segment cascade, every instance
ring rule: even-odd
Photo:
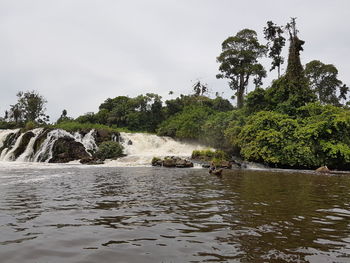
[[[8,145],[4,145],[5,142],[9,137],[10,136],[14,135],[18,133],[20,129],[16,129],[12,130],[8,129],[9,130],[0,130],[0,160],[4,160],[5,158],[5,157],[10,149],[7,147],[6,146]]]
[[[164,137],[151,134],[139,133],[130,133],[120,132],[120,142],[124,148],[124,152],[127,156],[118,159],[107,164],[107,165],[126,166],[151,165],[150,164],[153,157],[157,157],[162,158],[168,156],[176,156],[184,158],[189,158],[191,155],[193,150],[201,150],[209,148],[198,144],[181,142],[169,137]]]
[[[30,161],[33,156],[34,152],[34,144],[39,135],[41,134],[44,129],[42,128],[38,128],[31,131],[34,133],[34,137],[31,138],[25,150],[16,160],[17,161],[26,162]]]
[[[59,129],[55,129],[47,133],[45,138],[36,152],[34,152],[34,147],[35,143],[40,136],[44,130],[43,128],[38,128],[30,131],[35,135],[30,139],[26,146],[26,147],[22,154],[16,158],[15,154],[16,150],[20,147],[23,136],[27,133],[18,134],[21,129],[9,130],[0,130],[0,161],[7,161],[28,162],[32,161],[37,162],[49,162],[53,155],[52,150],[55,143],[58,139],[64,137],[73,138],[76,142],[80,142],[84,146],[87,153],[91,155],[90,151],[94,151],[98,148],[94,138],[95,130],[92,130],[88,133],[83,136],[78,132],[72,134],[66,131]],[[10,137],[8,136],[13,136],[18,138],[14,138],[12,142],[6,142]]]
[[[83,135],[78,132],[72,133],[59,129],[48,131],[42,128],[38,128],[30,131],[32,133],[30,137],[24,140],[25,133],[20,133],[20,129],[10,130],[0,130],[0,161],[35,162],[49,162],[53,155],[53,148],[57,140],[61,138],[68,138],[80,143],[84,146],[85,150],[89,155],[98,149],[95,139],[96,134],[96,130],[91,130],[87,133]],[[107,162],[107,166],[111,165],[116,166],[139,166],[150,165],[152,158],[155,157],[163,158],[166,156],[176,156],[184,158],[190,157],[193,150],[200,150],[208,148],[201,145],[193,143],[188,143],[177,141],[169,137],[163,137],[151,134],[139,133],[129,133],[121,132],[119,137],[113,133],[110,140],[119,141],[123,145],[126,156],[112,161]],[[26,144],[23,150],[24,143]]]

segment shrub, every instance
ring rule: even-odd
[[[118,143],[119,142],[109,141],[105,141],[107,142],[102,142],[99,147],[99,148],[95,154],[95,158],[96,157],[102,160],[106,159],[110,159],[117,158],[123,156],[123,146]]]

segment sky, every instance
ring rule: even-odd
[[[221,43],[228,37],[245,28],[254,29],[258,34],[260,42],[264,44],[263,29],[269,19],[280,25],[285,25],[291,17],[297,17],[297,26],[299,30],[299,37],[306,42],[301,57],[303,64],[315,59],[327,64],[333,64],[339,69],[339,78],[350,87],[350,66],[349,62],[350,36],[350,1],[346,0],[248,0],[242,1],[228,0],[61,0],[0,0],[0,117],[11,104],[16,104],[16,95],[18,91],[36,90],[47,99],[47,112],[53,122],[59,117],[63,109],[68,110],[68,116],[76,117],[85,113],[98,111],[98,107],[105,99],[123,95],[134,96],[151,92],[159,94],[165,99],[192,92],[192,84],[198,80],[207,84],[212,93],[218,92],[228,99],[234,92],[228,88],[227,80],[220,80],[215,77],[219,72],[216,57],[221,53]],[[272,71],[264,81],[264,87],[268,86],[277,75],[277,71]],[[262,62],[269,71],[271,61],[265,58]],[[173,91],[175,95],[168,95],[169,91]]]

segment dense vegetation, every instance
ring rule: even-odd
[[[224,41],[222,45],[222,53],[218,55],[219,71],[217,78],[226,78],[231,89],[235,92],[233,97],[237,98],[237,107],[233,107],[229,101],[219,96],[212,98],[208,97],[208,86],[199,82],[193,84],[193,93],[164,101],[159,95],[150,93],[133,97],[121,96],[106,99],[100,106],[98,112],[85,114],[75,119],[69,118],[65,109],[54,127],[70,130],[75,130],[92,128],[121,129],[132,131],[150,132],[186,140],[196,140],[231,154],[239,155],[247,160],[259,162],[278,167],[313,168],[324,165],[339,169],[350,169],[350,111],[347,102],[348,87],[339,80],[337,68],[331,64],[325,64],[318,60],[314,60],[303,66],[300,59],[300,54],[304,41],[299,39],[294,18],[285,26],[279,26],[269,21],[263,31],[267,44],[260,43],[254,30],[244,29]],[[18,94],[18,103],[12,106],[0,123],[0,128],[8,128],[38,125],[44,125],[48,121],[43,109],[46,100],[34,92],[27,92]],[[262,80],[268,74],[258,59],[265,56],[272,59],[270,71],[277,69],[278,77],[268,88],[262,88]],[[281,66],[285,61],[281,53],[287,41],[286,34],[289,41],[289,51],[286,72],[281,72]],[[246,95],[250,81],[255,85],[255,89]]]

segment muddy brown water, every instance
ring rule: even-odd
[[[0,262],[27,262],[32,263],[51,262],[153,262],[326,262],[350,262],[350,177],[341,175],[323,175],[294,171],[275,171],[241,170],[225,171],[222,179],[210,175],[203,169],[127,168],[58,166],[40,167],[10,166],[2,165],[0,169]]]

